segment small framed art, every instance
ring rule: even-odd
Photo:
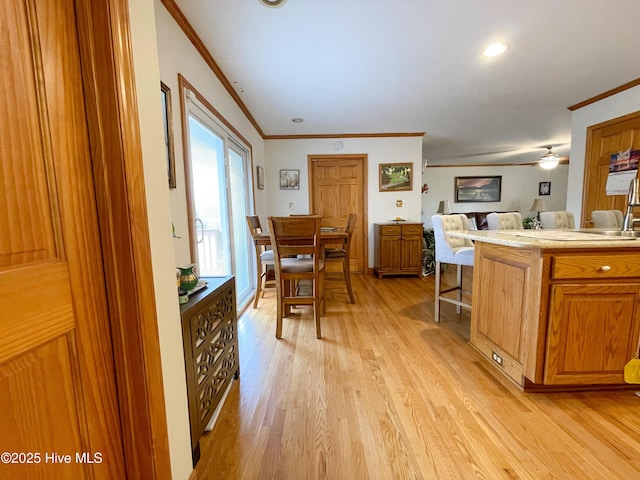
[[[551,189],[551,182],[539,182],[539,195],[542,196],[546,195],[550,195]]]
[[[299,190],[299,170],[282,169],[280,172],[280,190]]]
[[[256,172],[257,188],[261,190],[265,189],[264,188],[264,171],[263,167],[259,166],[256,167]]]

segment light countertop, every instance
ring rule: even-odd
[[[446,233],[450,236],[517,248],[623,248],[627,247],[640,248],[640,238],[634,237],[616,237],[576,230],[481,230],[477,231],[451,231]]]

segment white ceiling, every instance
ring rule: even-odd
[[[423,155],[429,165],[485,163],[524,163],[537,160],[551,144],[559,155],[569,155],[571,112],[566,108],[640,77],[640,0],[288,0],[279,8],[267,8],[257,0],[175,0],[207,47],[265,135],[334,134],[423,132]],[[480,55],[486,45],[499,39],[511,46],[501,57],[486,58]],[[290,120],[296,116],[305,120],[299,125]]]

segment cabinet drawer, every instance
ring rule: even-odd
[[[380,231],[381,235],[400,235],[402,231],[402,227],[399,225],[383,225],[380,227]]]
[[[405,235],[422,235],[422,230],[421,225],[403,225],[402,228],[402,234]]]
[[[640,277],[640,254],[617,254],[612,254],[559,255],[552,258],[552,279],[578,279],[619,278]]]

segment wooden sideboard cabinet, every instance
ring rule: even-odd
[[[200,456],[199,441],[226,392],[233,378],[239,378],[239,358],[235,282],[235,277],[209,277],[200,279],[207,282],[207,287],[200,291],[190,295],[188,303],[180,306],[190,423],[193,464],[195,466]]]
[[[422,276],[423,226],[419,223],[375,223],[374,228],[374,270],[380,279],[385,275],[402,275],[406,274]]]

